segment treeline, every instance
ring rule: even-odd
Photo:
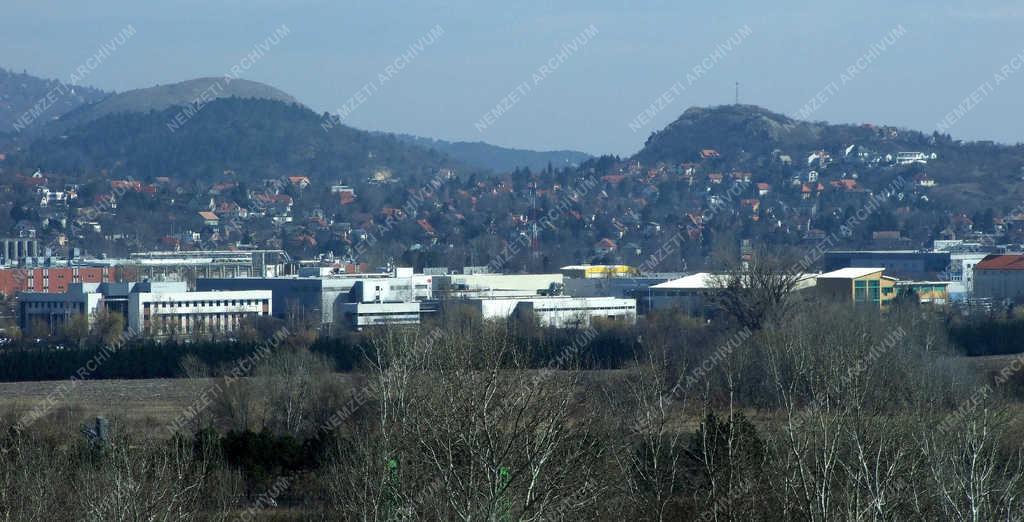
[[[976,356],[1015,354],[1024,352],[1024,319],[1015,318],[1007,319],[984,317],[977,317],[953,322],[949,325],[949,334],[954,343],[967,355]]]
[[[70,379],[139,379],[184,377],[180,362],[188,357],[214,369],[229,366],[259,350],[266,341],[250,334],[245,340],[153,341],[133,341],[115,348],[99,339],[91,339],[90,344],[81,348],[67,344],[57,349],[50,343],[35,345],[25,341],[0,351],[0,381],[10,382]],[[600,323],[589,329],[552,329],[515,321],[505,325],[522,352],[527,356],[526,365],[531,368],[543,368],[555,361],[565,346],[575,346],[580,357],[572,359],[586,370],[617,369],[631,366],[644,349],[644,340],[658,337],[684,323],[698,324],[695,320],[670,312],[645,316],[636,327],[614,322]],[[956,353],[972,356],[1004,355],[1024,352],[1024,320],[1010,319],[972,318],[941,323],[939,334],[948,336]],[[313,353],[322,355],[330,362],[334,371],[351,372],[373,355],[373,347],[364,334],[354,333],[341,336],[320,336],[309,342],[308,349]],[[419,328],[427,333],[440,329],[441,325],[425,324]],[[710,336],[709,331],[697,329],[691,335]],[[269,339],[271,334],[267,333],[262,339]]]
[[[746,325],[729,313],[712,327],[670,316],[655,316],[637,339],[633,330],[578,330],[570,338],[525,324],[515,328],[470,317],[451,317],[428,328],[375,330],[359,339],[365,349],[348,374],[338,374],[326,348],[312,349],[312,340],[290,339],[255,365],[248,379],[231,379],[229,373],[191,358],[180,365],[206,389],[196,401],[148,436],[115,418],[109,440],[83,439],[74,416],[55,411],[0,435],[0,511],[13,519],[136,519],[215,520],[229,519],[416,520],[1013,520],[1023,518],[1024,468],[1018,436],[1020,398],[1003,388],[1019,369],[1012,361],[994,382],[965,365],[946,336],[942,318],[913,306],[884,314],[814,301],[777,304]],[[592,342],[630,339],[632,354],[613,371],[583,371]]]

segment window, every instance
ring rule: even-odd
[[[880,303],[880,280],[869,280],[868,283],[868,296],[869,300],[873,303]]]
[[[867,302],[867,281],[854,281],[854,303],[863,303]]]

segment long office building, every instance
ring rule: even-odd
[[[245,319],[269,315],[272,307],[272,293],[268,291],[212,292],[188,292],[184,282],[137,283],[79,283],[71,285],[64,293],[18,293],[19,326],[26,331],[57,331],[75,316],[82,315],[92,324],[101,311],[121,313],[125,318],[127,327],[144,335],[158,338],[172,336],[190,337],[201,333],[228,333],[237,329]]]

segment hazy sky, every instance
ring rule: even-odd
[[[961,138],[1024,142],[1024,30],[1024,3],[1007,1],[935,2],[721,1],[693,3],[652,1],[567,0],[516,6],[477,1],[344,2],[312,0],[178,1],[157,2],[110,0],[95,2],[7,0],[0,22],[0,66],[64,80],[129,24],[136,33],[90,71],[82,83],[119,91],[203,76],[223,75],[283,24],[290,33],[249,65],[242,77],[275,85],[321,113],[349,105],[345,123],[361,128],[535,149],[577,149],[592,153],[631,154],[640,148],[649,134],[675,119],[686,107],[733,103],[735,81],[741,84],[741,101],[794,116],[816,96],[809,118],[837,122],[873,122],[931,130],[961,103],[949,132]],[[501,103],[508,110],[483,126],[482,117]],[[635,118],[654,104],[653,116],[639,126]],[[432,44],[422,39],[438,25],[443,32]],[[422,46],[409,61],[399,57],[419,41]],[[580,34],[592,25],[597,34],[581,39]],[[558,51],[576,38],[576,50]],[[731,39],[740,42],[727,51],[721,46]]]

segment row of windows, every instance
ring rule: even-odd
[[[617,306],[615,307],[578,307],[556,308],[535,308],[534,311],[539,313],[542,312],[553,312],[576,311],[597,312],[611,310],[635,310],[636,306]]]
[[[204,307],[227,306],[253,306],[261,304],[267,304],[266,300],[219,300],[215,301],[183,301],[147,303],[146,307],[151,305],[155,308],[160,308],[164,309],[168,308],[187,307]]]
[[[24,305],[29,309],[62,309],[67,307],[74,308],[82,308],[85,306],[80,303],[69,303],[62,301],[54,301],[36,302],[25,302]]]

